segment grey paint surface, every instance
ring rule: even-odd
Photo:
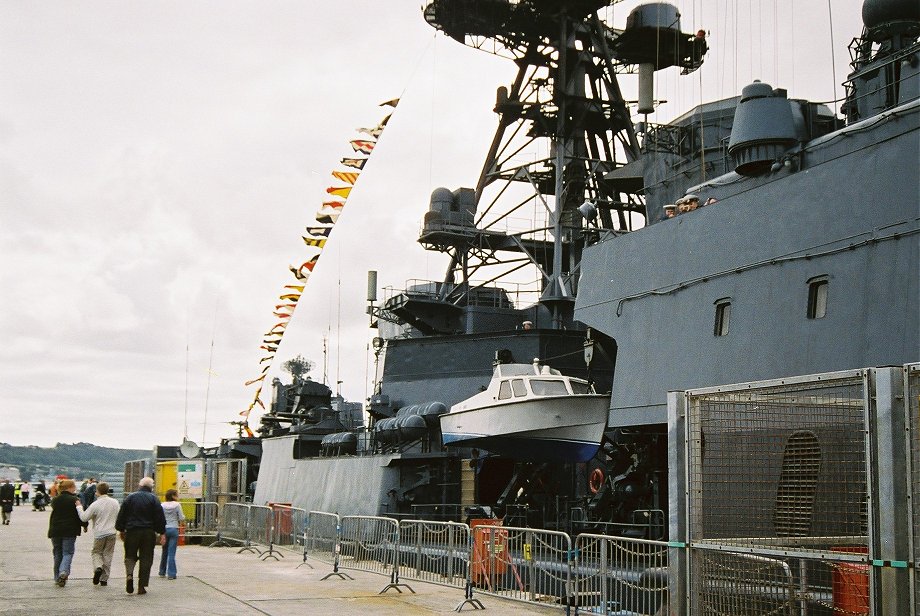
[[[920,209],[918,126],[920,107],[914,103],[880,121],[876,118],[809,145],[802,171],[744,180],[718,189],[719,203],[587,248],[575,318],[615,338],[619,347],[611,407],[610,425],[666,423],[666,391],[859,367],[902,364],[920,359],[920,273],[918,269]],[[808,279],[824,275],[830,280],[827,317],[807,320]],[[713,336],[715,300],[731,298],[732,310],[729,336]]]

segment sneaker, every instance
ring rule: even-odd
[[[134,591],[134,583],[133,578],[130,578],[130,577],[126,579],[126,592],[131,595]]]
[[[166,579],[171,580],[175,580],[176,578],[176,576],[170,576]]]
[[[68,578],[68,574],[66,573],[60,573],[57,579],[56,584],[60,587],[64,587]]]
[[[166,574],[164,573],[159,573],[158,576],[162,578],[162,577],[166,577]]]
[[[139,586],[137,592],[138,595],[142,595],[147,593],[147,591],[145,587],[143,586]]]
[[[103,568],[101,567],[97,567],[94,572],[93,579],[92,577],[92,582],[94,585],[98,585],[100,583],[100,579],[103,572]]]
[[[107,586],[107,581],[100,581],[99,585],[102,586]]]

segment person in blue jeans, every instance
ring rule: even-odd
[[[162,506],[166,520],[165,540],[162,547],[159,571],[159,577],[166,577],[170,580],[176,579],[177,571],[175,556],[178,543],[180,525],[184,524],[186,519],[183,512],[181,504],[178,500],[178,491],[170,488],[165,494],[165,501]]]
[[[59,587],[64,587],[69,576],[75,548],[76,537],[82,533],[83,525],[77,510],[77,504],[79,500],[76,494],[76,487],[73,480],[65,479],[60,482],[60,493],[51,502],[52,511],[50,515],[48,537],[52,540],[54,563],[54,574],[56,583]]]

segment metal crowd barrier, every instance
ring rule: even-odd
[[[249,546],[249,505],[236,503],[226,503],[221,507],[217,535],[217,540],[211,547],[225,546],[230,545],[230,541]]]
[[[526,528],[485,525],[478,525],[473,528],[473,542],[470,566],[472,583],[482,591],[506,598],[544,604],[568,606],[572,596],[572,540],[566,533]]]
[[[298,550],[304,547],[304,535],[307,514],[305,510],[287,505],[273,505],[273,544],[277,547]]]
[[[274,512],[270,506],[249,505],[249,540],[244,548],[240,552],[248,550],[258,553],[262,559],[273,558],[278,561],[278,556],[284,556],[274,549]],[[267,546],[267,550],[263,551],[252,545]]]
[[[193,537],[214,536],[218,534],[219,528],[218,503],[212,502],[201,501],[192,503],[183,503],[183,510],[192,509],[192,515],[188,516],[186,523],[185,532],[185,537]]]
[[[407,519],[399,522],[399,569],[402,577],[431,583],[464,588],[469,578],[469,556],[471,541],[471,533],[468,525],[455,522],[443,522]]]
[[[307,515],[304,536],[304,544],[306,553],[318,560],[332,564],[338,553],[338,538],[340,526],[340,518],[337,514],[317,511],[310,511]]]
[[[669,604],[668,551],[668,542],[624,538],[593,534],[581,534],[576,537],[575,546],[576,561],[573,568],[576,614],[580,611],[595,614],[612,614],[653,615],[665,613]]]
[[[339,537],[340,553],[341,560],[339,564],[343,567],[390,575],[391,581],[380,593],[384,593],[392,588],[401,593],[401,586],[415,593],[408,585],[400,583],[397,553],[399,542],[399,522],[391,518],[368,516],[343,516],[341,520],[341,529]]]

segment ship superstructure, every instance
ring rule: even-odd
[[[865,32],[852,46],[853,66],[842,107],[797,99],[775,84],[751,83],[736,97],[701,104],[667,125],[634,124],[633,116],[654,109],[653,72],[675,65],[688,74],[700,68],[708,48],[704,32],[683,32],[679,11],[665,2],[640,5],[620,30],[599,17],[604,1],[433,0],[423,8],[427,23],[464,44],[509,57],[519,68],[513,82],[496,93],[498,124],[479,178],[468,187],[434,189],[418,242],[449,257],[442,280],[415,282],[378,300],[375,277],[369,285],[377,384],[367,406],[370,428],[322,426],[323,410],[313,424],[299,409],[277,406],[263,421],[274,437],[265,439],[256,502],[291,502],[300,507],[364,514],[421,515],[434,511],[460,518],[464,510],[488,507],[511,522],[662,538],[668,506],[666,407],[667,391],[878,365],[899,365],[920,359],[920,189],[918,185],[920,117],[920,16],[912,2],[871,0],[864,3]],[[488,387],[495,364],[530,363],[535,359],[569,376],[583,378],[611,396],[606,436],[599,453],[588,462],[556,465],[441,444],[437,417]],[[633,73],[639,81],[639,100],[626,102],[617,80]],[[666,219],[665,206],[693,197],[702,207]],[[276,432],[278,420],[292,421],[291,428]]]

